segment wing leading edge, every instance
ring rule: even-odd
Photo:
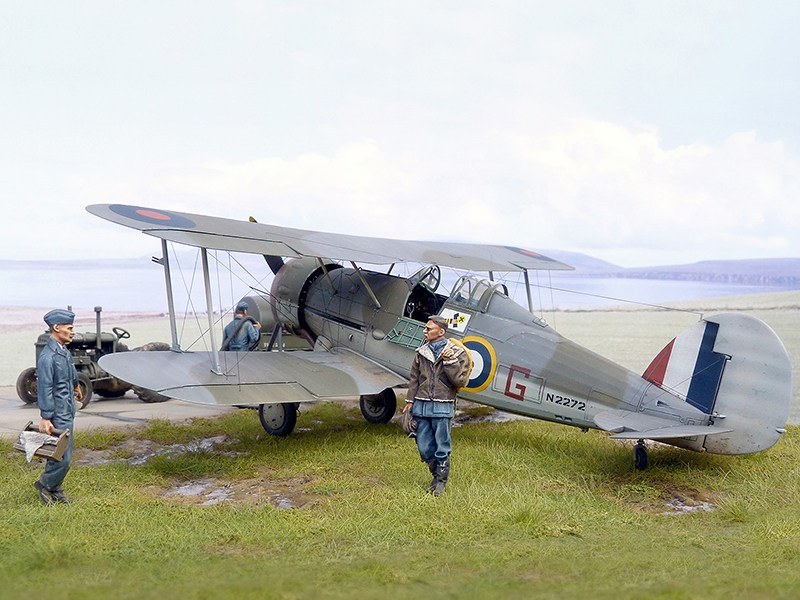
[[[401,262],[431,263],[460,269],[486,271],[571,270],[571,266],[529,250],[508,246],[386,239],[310,231],[230,219],[118,204],[99,204],[85,207],[88,212],[102,218],[165,240],[201,248],[286,257],[315,257],[375,264],[389,264]]]
[[[406,383],[405,379],[395,373],[352,351],[341,348],[330,352],[254,352],[246,353],[220,352],[220,361],[225,373],[221,375],[212,372],[210,356],[208,352],[137,352],[109,354],[101,359],[103,369],[132,384],[154,390],[170,397],[201,404],[236,405],[311,401],[378,393],[385,389]]]

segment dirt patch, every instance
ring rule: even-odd
[[[675,487],[666,491],[662,494],[662,498],[665,502],[666,511],[661,512],[661,514],[668,515],[675,515],[688,514],[696,512],[711,512],[715,511],[720,500],[719,494],[715,494],[690,488],[685,488]]]
[[[712,512],[716,510],[719,503],[722,499],[722,494],[699,490],[689,487],[666,484],[662,487],[649,484],[623,484],[616,490],[615,495],[617,501],[646,513],[668,515],[683,515],[698,512]]]
[[[482,423],[486,422],[497,423],[519,420],[529,419],[529,417],[522,416],[495,409],[495,408],[480,404],[459,399],[452,425],[454,427],[476,423]]]
[[[287,479],[273,479],[267,476],[239,480],[226,480],[211,478],[186,481],[175,481],[167,487],[157,486],[148,486],[143,490],[155,498],[166,498],[174,502],[202,506],[211,506],[223,503],[230,503],[249,506],[256,506],[268,503],[280,509],[309,509],[322,501],[322,496],[311,493],[308,488],[313,480],[309,477],[298,477]],[[135,466],[141,466],[154,457],[161,456],[173,457],[192,452],[212,452],[226,456],[236,456],[243,453],[220,450],[220,446],[235,442],[225,435],[193,440],[184,444],[163,445],[150,440],[130,439],[104,450],[76,449],[75,462],[89,467],[113,463],[125,463]]]
[[[201,506],[211,506],[223,503],[231,503],[239,505],[256,506],[267,503],[280,509],[309,509],[322,502],[322,497],[312,493],[307,489],[312,481],[311,477],[299,477],[288,479],[277,480],[266,477],[259,477],[244,480],[226,481],[215,479],[203,479],[176,483],[171,487],[166,489],[154,486],[146,488],[147,492],[158,498],[166,498],[179,503]]]

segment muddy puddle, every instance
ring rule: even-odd
[[[140,466],[145,464],[151,459],[158,456],[174,457],[183,454],[197,452],[213,452],[226,456],[236,456],[243,453],[220,450],[220,447],[235,441],[226,436],[222,435],[194,440],[184,444],[177,444],[165,445],[149,440],[130,439],[104,450],[75,449],[75,463],[91,466],[95,466],[113,463],[127,463],[134,466]]]

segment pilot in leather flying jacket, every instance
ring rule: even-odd
[[[417,422],[416,439],[421,461],[427,464],[433,478],[427,490],[437,496],[444,492],[450,471],[450,455],[452,449],[450,431],[457,391],[468,383],[470,358],[464,347],[444,337],[448,326],[447,321],[439,316],[431,316],[424,329],[425,343],[416,351],[410,374],[409,387],[404,412],[411,410],[413,418]]]

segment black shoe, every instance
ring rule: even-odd
[[[37,480],[34,484],[34,486],[38,492],[40,498],[43,504],[48,505],[52,505],[56,500],[50,490],[44,486],[41,482]]]
[[[55,501],[59,503],[68,504],[74,501],[65,495],[63,489],[58,489],[50,492],[52,497]]]

